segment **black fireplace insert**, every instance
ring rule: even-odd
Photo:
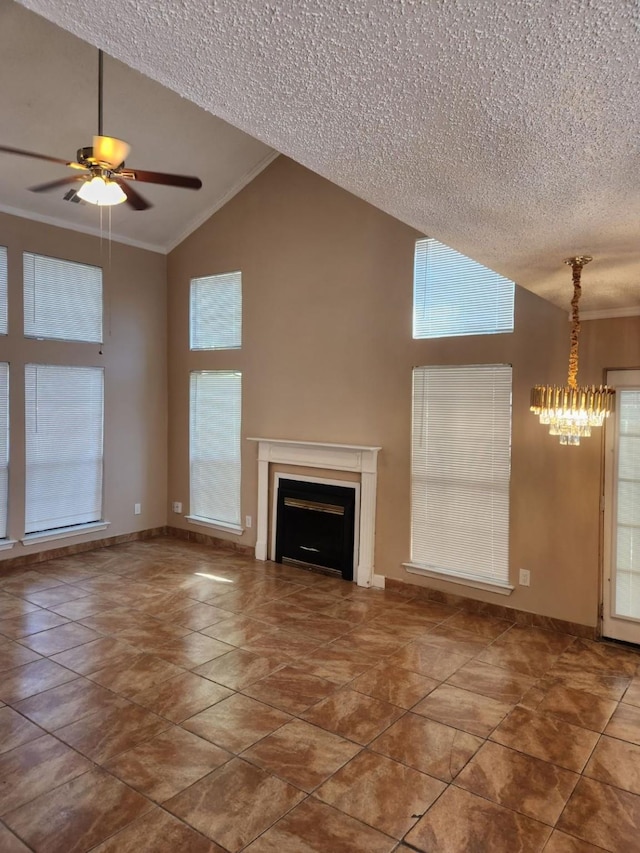
[[[276,526],[276,562],[290,561],[338,574],[346,580],[353,580],[354,561],[355,509],[355,489],[321,483],[284,479],[280,479],[278,488]]]

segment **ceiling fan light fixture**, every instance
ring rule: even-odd
[[[93,156],[98,164],[106,164],[110,169],[115,169],[121,165],[126,159],[130,150],[130,146],[124,141],[114,137],[102,136],[93,136]]]
[[[85,182],[79,189],[77,194],[83,201],[100,206],[113,206],[126,201],[127,196],[118,183],[98,175]]]
[[[549,425],[549,434],[558,436],[562,445],[580,445],[580,438],[591,436],[591,428],[601,426],[613,409],[615,393],[613,389],[606,386],[587,386],[579,387],[577,383],[578,365],[578,348],[580,325],[578,304],[581,294],[581,274],[583,266],[593,259],[588,255],[569,258],[564,262],[572,267],[573,287],[569,365],[567,386],[536,385],[531,391],[530,410],[539,417],[540,424]]]

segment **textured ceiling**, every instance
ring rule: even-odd
[[[197,192],[139,183],[135,186],[154,206],[150,211],[136,212],[123,205],[112,210],[111,225],[113,235],[131,242],[163,250],[171,247],[255,174],[274,155],[270,148],[118,61],[104,57],[104,132],[127,140],[133,146],[127,164],[151,170],[196,174],[203,180],[203,188]],[[79,147],[91,145],[93,134],[97,132],[97,49],[9,0],[0,0],[0,143],[73,160]],[[72,204],[63,200],[65,189],[43,194],[30,193],[27,187],[73,174],[63,166],[0,153],[0,210],[40,217],[85,230],[99,229],[100,211],[92,205]],[[108,214],[104,214],[104,228],[108,229]]]
[[[584,274],[584,309],[622,308],[640,305],[640,164],[638,154],[640,131],[640,10],[635,0],[282,0],[109,0],[20,0],[28,6],[222,118],[402,220],[567,308],[571,280],[561,260],[569,254],[590,252],[597,258]]]

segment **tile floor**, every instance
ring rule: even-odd
[[[414,850],[423,853],[583,853],[640,851],[640,655],[633,651],[470,614],[393,592],[360,590],[352,584],[171,539],[158,539],[81,554],[3,575],[0,581],[0,850],[4,853],[145,853],[388,853]]]

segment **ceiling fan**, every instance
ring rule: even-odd
[[[78,202],[83,201],[102,206],[110,206],[126,201],[134,210],[146,210],[153,206],[127,182],[139,181],[195,190],[201,189],[202,181],[197,177],[164,173],[127,168],[124,162],[131,148],[124,140],[103,135],[103,52],[99,49],[98,70],[98,134],[93,137],[93,146],[77,149],[77,161],[69,161],[51,156],[0,145],[0,152],[24,156],[64,165],[76,171],[74,175],[28,188],[34,192],[46,192],[72,185],[64,197],[67,201]]]

